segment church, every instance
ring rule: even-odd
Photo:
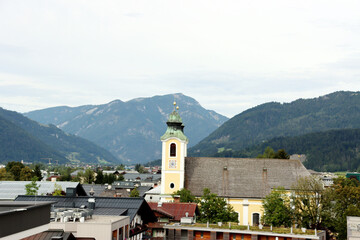
[[[200,157],[187,157],[187,149],[188,139],[184,133],[184,125],[176,108],[169,116],[167,123],[167,129],[165,133],[161,138],[162,144],[162,160],[161,193],[161,201],[166,202],[173,201],[171,194],[176,191],[185,188],[191,191],[193,195],[198,197],[202,196],[204,188],[209,188],[212,192],[225,199],[233,206],[238,215],[238,220],[241,225],[258,225],[263,214],[262,201],[274,188],[281,187],[290,190],[292,185],[296,182],[298,178],[311,175],[299,160],[283,159],[263,159],[241,158],[222,158]]]

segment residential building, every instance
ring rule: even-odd
[[[166,231],[166,239],[171,240],[202,240],[206,239],[211,240],[282,240],[326,240],[326,235],[325,231],[321,231],[304,229],[294,229],[290,228],[285,230],[283,229],[269,228],[265,229],[260,227],[239,226],[225,225],[225,226],[220,223],[217,225],[195,224],[184,225],[186,224],[170,224],[163,226]]]
[[[15,201],[51,201],[54,209],[82,209],[86,208],[92,210],[92,216],[94,217],[99,215],[104,216],[128,216],[130,221],[129,230],[129,239],[142,239],[144,232],[148,229],[147,224],[150,222],[155,222],[156,218],[152,210],[143,198],[125,198],[103,197],[85,197],[63,196],[33,196],[21,195],[16,198]]]

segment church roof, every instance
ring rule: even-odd
[[[178,123],[182,123],[182,120],[178,112],[174,110],[169,116],[168,121],[166,122]]]
[[[283,187],[286,189],[291,189],[292,185],[296,182],[298,178],[311,175],[299,160],[281,159],[260,159],[238,158],[219,158],[197,157],[187,157],[185,161],[185,188],[189,190],[196,196],[202,196],[204,188],[209,188],[211,192],[223,197],[244,198],[263,198],[270,193],[272,188]]]
[[[183,141],[188,141],[188,139],[184,134],[183,130],[184,126],[182,123],[182,120],[178,112],[174,110],[169,116],[167,123],[168,126],[166,131],[164,135],[161,138],[161,140],[165,140],[173,137],[177,138]]]

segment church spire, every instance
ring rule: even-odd
[[[187,137],[184,134],[184,130],[183,132],[184,126],[182,120],[177,110],[180,108],[177,106],[175,100],[173,104],[174,105],[174,109],[172,113],[170,114],[166,123],[167,125],[167,129],[165,133],[161,138],[161,140],[164,140],[169,138],[174,137],[178,138],[183,141],[188,141]]]

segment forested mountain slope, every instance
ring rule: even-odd
[[[265,148],[270,147],[276,151],[283,148],[289,154],[305,154],[307,159],[304,164],[307,168],[319,171],[360,171],[360,129],[343,129],[341,130],[331,130],[323,132],[310,133],[304,135],[289,137],[278,137],[257,145],[245,149],[240,151],[225,150],[214,155],[217,157],[255,157],[264,152]]]
[[[280,103],[272,102],[263,104],[243,112],[230,119],[198,144],[190,149],[189,148],[188,156],[210,156],[227,149],[238,151],[250,146],[269,140],[275,137],[286,136],[295,136],[302,135],[307,133],[323,131],[334,129],[360,128],[360,92],[344,92],[342,91],[311,99],[301,99],[288,103]]]
[[[51,158],[60,162],[58,163],[63,163],[68,160],[66,159],[77,162],[94,163],[117,162],[116,158],[104,149],[89,141],[73,135],[65,133],[54,125],[42,125],[32,120],[31,120],[16,112],[7,110],[0,108],[0,116],[2,120],[2,135],[6,133],[7,137],[2,137],[5,142],[7,138],[12,139],[12,148],[2,148],[2,153],[7,154],[12,153],[12,160],[43,161],[48,161],[44,158]],[[16,154],[25,155],[21,152],[27,151],[28,158],[18,159],[19,155],[13,155],[18,151],[20,152]],[[0,161],[6,161],[10,159],[4,156]],[[37,147],[32,148],[30,146],[32,145]]]

